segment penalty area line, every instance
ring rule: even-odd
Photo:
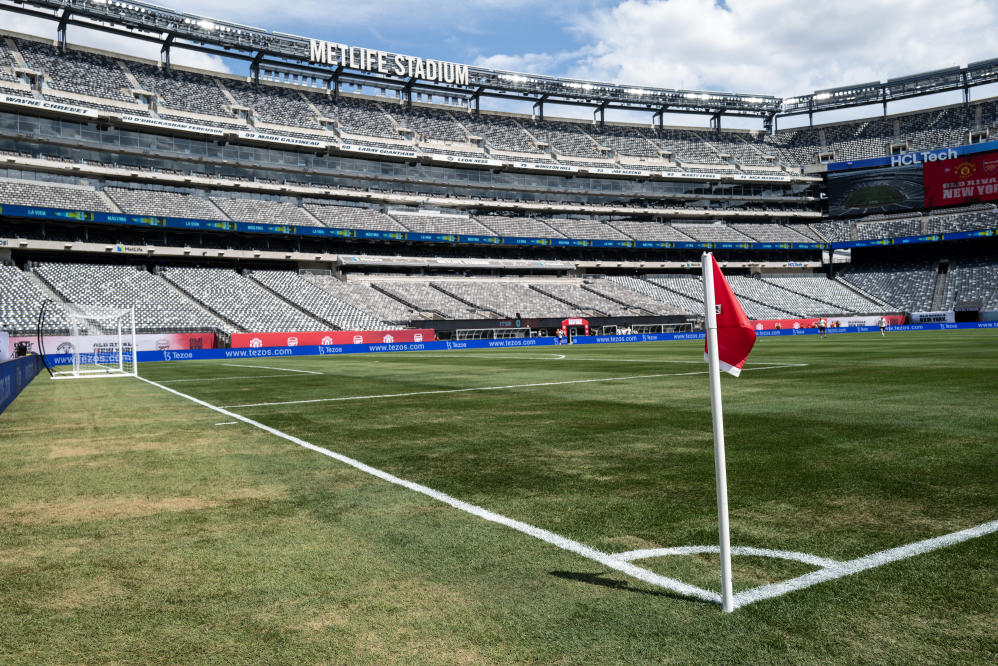
[[[165,384],[198,382],[223,381],[241,379],[269,378],[282,377],[286,378],[289,375],[272,373],[270,374],[233,376],[198,378],[172,379],[158,380]]]
[[[596,378],[522,384],[421,391],[403,393],[338,397],[259,403],[253,403],[221,406],[226,409],[279,406],[347,401],[384,399],[426,395],[450,394],[466,392],[487,391],[493,391],[566,385],[608,382],[678,376],[687,376],[708,374],[706,370],[675,373],[662,373],[605,378]],[[782,364],[763,367],[743,368],[743,372],[802,367],[808,364]]]
[[[307,449],[338,461],[360,471],[390,483],[418,493],[490,522],[499,524],[595,562],[653,586],[664,588],[685,596],[717,604],[722,603],[720,594],[660,575],[568,538],[463,501],[436,490],[396,476],[344,455],[316,445],[256,421],[142,377],[137,377],[142,381],[199,405],[259,429]]]
[[[233,367],[253,368],[274,370],[278,371],[296,373],[316,375],[322,375],[322,372],[278,367],[245,364],[223,363],[222,365]]]

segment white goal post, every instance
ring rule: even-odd
[[[47,350],[52,360],[52,378],[57,379],[137,376],[135,317],[134,308],[119,308],[100,306],[70,305],[66,307],[68,317],[68,336],[54,336],[58,342],[56,348]]]

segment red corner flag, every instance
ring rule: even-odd
[[[713,279],[713,302],[715,306],[717,334],[717,346],[719,369],[736,377],[740,375],[741,370],[756,340],[756,334],[741,306],[731,289],[712,254],[710,256]],[[705,339],[705,361],[709,361],[709,340]],[[705,290],[710,287],[705,278]],[[705,292],[705,303],[708,297]]]

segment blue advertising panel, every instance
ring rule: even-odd
[[[921,165],[927,162],[933,162],[955,158],[960,156],[990,151],[998,150],[998,140],[990,142],[933,150],[904,153],[897,155],[838,162],[831,162],[826,165],[829,172],[876,167],[891,166],[897,167]]]
[[[492,340],[440,341],[427,342],[285,347],[238,348],[191,350],[139,351],[138,358],[139,363],[171,361],[208,360],[247,360],[256,359],[398,352],[445,351],[550,347],[566,347],[553,337],[540,337]],[[572,341],[577,345],[702,340],[704,336],[703,332],[577,336]],[[902,332],[981,329],[998,329],[998,321],[993,322],[913,324],[887,327],[889,332]],[[756,330],[757,337],[819,335],[817,328],[778,330]],[[877,326],[827,328],[827,334],[864,333],[880,333]],[[70,355],[60,354],[46,356],[51,365],[65,365],[71,361]]]
[[[9,406],[20,393],[37,375],[44,367],[41,356],[34,354],[0,363],[0,415]]]
[[[868,240],[837,242],[830,244],[833,249],[903,245],[969,239],[998,236],[998,229],[984,229],[975,231],[959,232],[953,232],[940,234]]]
[[[337,238],[351,238],[375,240],[488,245],[623,248],[662,249],[711,249],[766,250],[778,249],[815,250],[828,249],[829,245],[821,243],[714,243],[647,241],[511,237],[400,232],[266,224],[137,215],[57,209],[3,204],[0,208],[0,215],[18,218],[53,220],[73,220],[82,222],[203,231],[220,231]]]

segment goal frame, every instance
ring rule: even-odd
[[[46,301],[40,310],[37,335],[39,348],[45,365],[52,379],[102,378],[138,376],[137,345],[134,308],[118,308],[69,304],[65,308],[69,317],[69,328],[66,342],[71,350],[67,353],[49,355],[45,349],[46,327],[46,313],[54,303]],[[84,344],[96,346],[92,351],[80,351]]]

